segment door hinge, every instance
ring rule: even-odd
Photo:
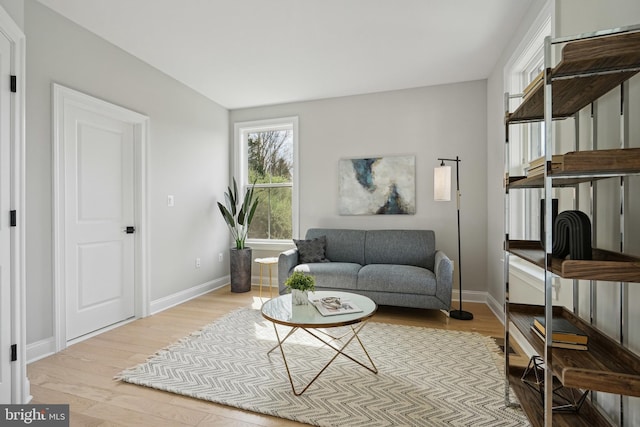
[[[16,93],[17,91],[17,78],[15,75],[11,75],[10,78],[10,88],[11,92]]]
[[[12,227],[16,227],[17,225],[17,214],[16,210],[11,210],[10,213],[10,226]]]
[[[11,362],[17,361],[17,344],[13,344],[12,346],[11,344]]]

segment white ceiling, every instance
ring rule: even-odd
[[[229,109],[366,93],[474,80],[487,78],[527,9],[534,0],[38,0],[47,6]]]

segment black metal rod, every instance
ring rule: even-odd
[[[472,320],[474,315],[470,312],[464,311],[462,305],[462,274],[461,251],[461,240],[460,207],[460,196],[461,198],[460,189],[459,164],[461,160],[457,155],[455,159],[441,158],[437,158],[443,163],[446,161],[456,162],[456,192],[457,214],[458,249],[458,263],[459,285],[459,309],[450,311],[450,317],[460,320]]]

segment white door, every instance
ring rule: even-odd
[[[10,350],[12,334],[11,291],[11,235],[10,231],[11,167],[10,94],[10,60],[11,46],[9,40],[0,33],[0,180],[0,403],[11,403],[12,399]]]
[[[126,228],[134,226],[134,125],[112,115],[109,110],[99,111],[76,102],[66,102],[63,107],[64,127],[64,207],[65,217],[64,224],[66,319],[66,337],[68,341],[134,316],[134,247],[135,243],[134,234],[125,232]]]

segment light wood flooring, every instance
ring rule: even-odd
[[[259,308],[260,302],[257,290],[240,294],[231,293],[228,286],[147,318],[138,320],[73,345],[59,353],[30,364],[27,369],[34,404],[70,403],[70,418],[72,426],[218,426],[230,427],[245,426],[251,427],[300,426],[304,424],[212,403],[117,381],[112,378],[124,369],[145,361],[150,355],[235,309],[253,304]],[[464,303],[464,309],[474,313],[473,321],[448,320],[441,311],[380,307],[372,321],[457,330],[474,331],[488,336],[501,337],[503,333],[502,325],[485,304]]]

